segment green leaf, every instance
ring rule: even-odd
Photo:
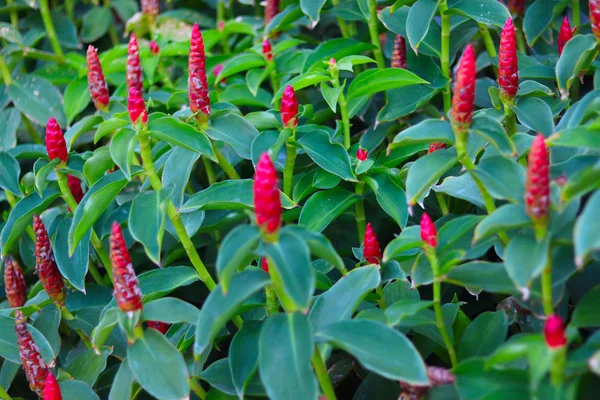
[[[205,134],[197,130],[190,125],[180,121],[176,118],[169,116],[166,116],[155,119],[150,119],[148,126],[150,136],[158,140],[163,140],[174,145],[182,147],[205,155],[214,160],[216,160],[210,141]]]
[[[346,97],[349,100],[363,96],[371,95],[384,90],[389,90],[411,85],[424,84],[429,83],[406,69],[392,68],[385,69],[371,69],[367,70],[356,77],[349,86]]]
[[[67,124],[70,125],[71,123],[78,114],[86,108],[90,101],[90,95],[88,87],[87,79],[76,79],[69,84],[66,89],[64,95],[64,108],[67,120]]]
[[[262,55],[252,52],[245,52],[233,57],[224,64],[222,70],[217,78],[218,81],[222,81],[224,79],[228,77],[244,71],[265,66],[266,62],[264,57]]]
[[[0,37],[6,40],[7,42],[17,44],[23,46],[23,38],[20,33],[18,29],[14,27],[10,24],[5,22],[0,22]]]
[[[288,85],[293,87],[296,92],[297,92],[301,89],[321,83],[326,81],[330,81],[331,78],[330,75],[320,71],[315,71],[302,74],[286,82],[286,85],[282,85],[278,91],[273,97],[272,103],[274,103],[281,99],[282,96],[285,89]]]
[[[81,33],[81,40],[85,43],[90,43],[95,41],[103,36],[107,33],[109,28],[114,22],[112,16],[110,7],[93,7],[87,12],[83,18],[83,25]]]
[[[299,224],[304,226],[311,231],[321,232],[332,222],[348,208],[360,199],[359,197],[352,193],[339,187],[315,193],[307,200],[302,209],[299,219]]]
[[[403,319],[406,317],[412,316],[416,314],[422,310],[429,308],[433,305],[433,301],[426,301],[414,299],[406,299],[395,302],[387,308],[385,310],[385,315],[390,326],[395,326],[402,323]]]
[[[346,81],[344,81],[344,85],[336,87],[330,87],[326,82],[321,82],[320,87],[321,93],[323,97],[329,106],[331,110],[335,113],[337,109],[337,105],[338,99],[340,95],[343,91]]]
[[[468,17],[480,23],[494,25],[498,27],[503,27],[507,19],[511,17],[509,12],[503,3],[499,2],[496,0],[481,0],[477,2],[474,2],[470,0],[450,0],[448,3],[449,11],[454,14],[454,13]]]
[[[522,228],[531,224],[531,218],[526,213],[523,205],[507,204],[497,209],[491,214],[483,219],[477,226],[475,230],[474,240],[477,241],[489,237],[489,236],[505,230]]]
[[[512,282],[505,269],[504,264],[498,263],[493,263],[478,261],[466,263],[452,269],[445,275],[448,282],[475,290],[482,290],[494,293],[499,293],[512,294],[515,290]]]
[[[561,95],[566,97],[574,79],[576,79],[580,71],[588,66],[591,61],[590,57],[595,54],[596,45],[596,41],[593,35],[589,34],[585,35],[577,35],[567,42],[559,59],[556,66],[556,77]]]
[[[210,127],[206,130],[206,134],[213,140],[219,140],[231,145],[239,156],[245,159],[251,159],[251,146],[253,141],[259,133],[255,127],[238,114],[229,113],[220,116],[210,121]]]
[[[81,381],[90,386],[94,386],[99,376],[106,368],[107,360],[112,351],[109,347],[104,347],[101,349],[89,349],[81,353],[71,361],[70,361],[65,370],[67,372],[76,380]],[[100,354],[96,354],[98,350]]]
[[[261,236],[260,231],[256,225],[239,225],[227,234],[222,243],[217,257],[217,261],[216,265],[218,278],[223,291],[227,293],[231,279],[235,272],[247,266],[255,256],[253,251]]]
[[[509,156],[517,156],[517,151],[513,143],[510,139],[500,122],[495,119],[485,115],[479,114],[473,118],[473,122],[471,128],[471,132],[483,138],[498,149],[501,152]]]
[[[337,38],[322,43],[313,51],[309,55],[306,59],[302,68],[302,73],[304,74],[318,68],[325,68],[321,61],[327,61],[331,58],[339,60],[347,56],[361,54],[369,50],[373,47],[371,44],[364,43],[353,39]]]
[[[414,385],[427,385],[429,381],[423,360],[414,346],[403,334],[380,322],[358,319],[336,322],[328,325],[315,334],[318,340],[327,342],[353,355],[367,369],[391,380],[401,380]]]
[[[237,392],[235,387],[231,371],[229,367],[229,358],[223,358],[214,362],[199,375],[199,377],[207,382],[214,388],[208,394],[207,399],[222,400],[234,400]],[[258,396],[265,397],[266,395],[265,390],[257,374],[250,378],[245,391],[246,396]],[[219,396],[223,396],[217,398],[212,396],[211,393]]]
[[[547,30],[556,14],[554,11],[560,3],[567,3],[562,0],[538,0],[529,6],[524,16],[523,24],[523,28],[528,44],[533,47],[536,42]]]
[[[309,315],[309,319],[315,331],[318,332],[325,327],[332,323],[342,320],[350,319],[353,313],[359,305],[365,295],[369,293],[379,285],[380,281],[379,269],[375,266],[366,266],[353,269],[339,280],[328,290],[317,298],[312,307]]]
[[[110,144],[110,154],[112,159],[115,163],[123,172],[127,179],[131,181],[131,167],[138,141],[135,131],[128,129],[122,129],[115,134],[112,138]]]
[[[249,179],[243,179],[239,180],[231,180],[215,183],[208,188],[195,194],[189,198],[187,202],[181,207],[180,212],[187,213],[202,209],[203,210],[241,210],[254,207],[252,187],[253,187],[253,180]],[[280,191],[282,207],[288,209],[298,206],[282,192]],[[233,192],[237,196],[230,196]]]
[[[406,186],[406,195],[409,207],[420,201],[424,198],[427,192],[439,179],[443,175],[451,168],[452,168],[457,161],[456,151],[453,149],[442,149],[434,152],[420,158],[411,165],[407,175]]]
[[[109,134],[113,133],[117,131],[121,128],[131,125],[130,121],[127,119],[113,117],[113,118],[108,119],[101,123],[98,128],[95,134],[94,139],[94,143],[96,143],[103,137]],[[152,119],[151,122],[155,122]]]
[[[104,121],[103,117],[100,115],[91,115],[84,117],[71,126],[65,133],[64,136],[68,149],[72,148],[75,142],[81,135],[90,131],[100,124]],[[87,85],[86,88],[87,91]]]
[[[197,322],[199,311],[195,306],[177,298],[167,297],[152,301],[143,305],[142,319],[146,321],[158,321],[171,324],[183,322],[191,324]]]
[[[508,274],[513,281],[516,287],[526,295],[528,294],[528,288],[531,281],[541,274],[547,263],[549,242],[548,238],[540,242],[537,241],[532,233],[528,233],[512,238],[505,250],[504,256],[506,269]]]
[[[595,235],[597,231],[596,226],[600,210],[600,191],[596,191],[588,200],[583,211],[576,221],[574,233],[574,241],[576,261],[578,266],[583,266],[585,260],[592,252],[600,247],[600,237]]]
[[[600,144],[597,142],[600,137],[600,130],[587,126],[579,126],[573,128],[562,130],[551,135],[548,139],[548,143],[553,146],[590,148],[591,149],[600,149]]]
[[[454,135],[451,126],[447,121],[443,121],[439,119],[427,119],[402,131],[395,136],[393,142],[390,146],[391,149],[418,143],[422,143],[441,142],[449,144],[454,144]]]
[[[312,23],[312,28],[314,28],[319,21],[320,13],[322,8],[326,1],[327,0],[300,0],[300,6],[302,11],[305,15],[309,17]]]
[[[232,279],[226,296],[219,285],[214,289],[206,299],[198,316],[196,337],[194,348],[194,353],[198,356],[205,352],[210,350],[213,339],[225,325],[238,311],[239,306],[250,296],[267,285],[270,281],[269,276],[262,271],[252,270],[248,270],[235,275]]]
[[[295,305],[303,309],[307,309],[315,288],[315,278],[313,270],[310,266],[310,253],[308,247],[301,237],[288,231],[282,231],[279,236],[279,240],[272,243],[265,243],[264,247],[269,259],[269,263],[277,273],[278,285],[281,285],[287,296],[293,301]]]
[[[54,256],[58,267],[63,277],[69,281],[77,290],[85,291],[85,278],[88,271],[90,251],[89,250],[89,245],[91,234],[91,230],[77,246],[73,255],[69,258],[68,236],[72,221],[72,218],[64,218],[59,223],[52,238],[52,247],[54,251]]]
[[[167,160],[163,169],[162,180],[163,186],[174,185],[174,189],[170,198],[176,208],[180,208],[182,204],[184,196],[184,192],[192,171],[196,162],[200,156],[199,154],[183,148],[174,148]]]
[[[328,238],[320,233],[312,232],[304,228],[297,225],[288,225],[281,230],[284,231],[288,231],[302,238],[308,246],[312,255],[323,259],[331,265],[339,270],[343,274],[347,273],[343,260],[338,254]]]
[[[525,169],[515,161],[501,156],[491,156],[483,159],[477,166],[474,172],[484,184],[492,196],[497,199],[505,199],[515,203],[522,203],[524,200],[525,174]]]
[[[132,393],[132,385],[134,382],[134,378],[127,362],[121,362],[121,363],[112,383],[109,395],[109,400],[130,400]]]
[[[245,390],[257,369],[259,353],[259,339],[262,326],[261,322],[257,321],[247,321],[233,338],[229,350],[229,366],[231,373],[233,385],[239,398],[243,398]]]
[[[45,191],[44,196],[41,196],[34,192],[24,197],[18,201],[10,213],[5,225],[4,225],[0,234],[0,246],[3,255],[6,255],[13,245],[18,239],[29,224],[31,224],[34,214],[39,213],[47,208],[54,200],[60,196],[60,192],[55,188]]]
[[[410,45],[416,53],[418,53],[418,49],[421,42],[427,34],[430,25],[438,9],[440,0],[419,0],[409,9],[406,25],[407,37]]]
[[[194,268],[183,266],[171,266],[166,269],[157,269],[142,273],[138,277],[140,289],[144,295],[145,300],[149,300],[161,297],[171,292],[176,288],[189,285],[199,280],[198,274]]]
[[[445,177],[441,184],[434,186],[433,188],[436,192],[445,193],[452,197],[465,200],[481,208],[485,208],[484,201],[478,188],[470,173],[464,173],[457,177],[451,176]]]
[[[276,15],[265,28],[265,34],[278,31],[302,17],[303,14],[300,8],[296,5],[290,5]]]
[[[4,152],[15,147],[17,144],[17,140],[16,133],[18,128],[21,123],[21,114],[16,108],[10,107],[0,112],[0,118],[3,122],[0,126],[0,152]]]
[[[17,343],[17,336],[15,332],[15,323],[13,318],[6,316],[0,316],[0,356],[6,360],[16,363],[20,365],[21,361],[19,353],[19,349]],[[38,347],[44,361],[48,364],[56,358],[57,354],[54,353],[53,349],[48,340],[40,331],[33,326],[28,324],[27,329],[31,334],[35,343]]]
[[[45,188],[50,182],[47,178],[54,170],[54,168],[62,161],[57,158],[48,163],[45,159],[39,159],[34,165],[35,180],[34,178],[35,189],[42,195]],[[39,165],[41,168],[37,169]]]
[[[184,399],[189,397],[188,371],[184,359],[175,346],[161,333],[153,329],[147,329],[142,337],[137,339],[134,344],[128,347],[127,360],[130,370],[143,389],[156,398],[167,399]]]
[[[403,7],[392,12],[391,7],[386,7],[378,13],[378,17],[387,29],[406,38],[407,36],[407,23],[408,15],[410,11],[410,7]],[[421,54],[437,57],[439,58],[441,53],[441,27],[436,23],[430,25],[427,34],[421,43],[419,50]]]
[[[275,400],[287,400],[300,399],[313,400],[317,398],[317,382],[311,367],[311,359],[314,347],[311,327],[306,316],[298,312],[288,314],[280,314],[272,316],[266,320],[260,334],[259,343],[259,367],[262,380],[269,398]]]
[[[58,89],[45,79],[31,74],[18,74],[7,88],[7,92],[13,103],[16,108],[27,116],[31,120],[39,125],[45,126],[50,117],[54,117],[63,128],[66,124],[66,118],[63,112],[62,105],[63,100],[61,94]]]
[[[356,177],[353,174],[348,154],[344,147],[338,143],[332,143],[328,133],[323,130],[315,130],[303,136],[298,142],[315,163],[325,170],[347,181],[356,181]]]
[[[106,311],[101,317],[96,327],[93,329],[91,338],[94,348],[98,348],[102,346],[106,341],[110,335],[116,325],[118,321],[118,316],[121,311],[117,308],[111,308]]]
[[[90,386],[83,382],[75,380],[66,380],[64,381],[60,381],[59,385],[62,397],[63,400],[75,400],[84,399],[95,400],[99,400],[98,396]]]
[[[508,322],[504,311],[499,311],[495,312],[485,312],[477,316],[469,325],[464,332],[459,346],[457,350],[457,355],[460,361],[472,357],[484,357],[488,356],[492,353],[503,343],[506,338],[508,327]]]
[[[170,196],[172,192],[172,187],[168,187],[158,191],[148,191],[139,193],[132,201],[128,222],[129,229],[133,237],[143,245],[147,255],[156,264],[160,265],[160,254],[166,219],[166,212]]]
[[[15,194],[20,195],[21,191],[19,185],[20,166],[17,160],[13,156],[8,153],[4,152],[0,152],[0,188],[7,190]]]
[[[546,137],[552,134],[554,128],[553,121],[553,114],[549,106],[541,99],[533,97],[525,97],[517,100],[516,106],[512,107],[520,123],[534,131],[543,133]]]
[[[374,192],[378,203],[385,212],[394,219],[401,229],[405,229],[408,219],[408,208],[406,199],[406,195],[404,191],[391,175],[387,174],[380,174],[374,177],[376,178],[366,177],[364,179],[365,181]]]
[[[571,320],[570,326],[581,328],[588,328],[600,326],[600,316],[597,311],[597,306],[600,299],[600,286],[596,286],[585,294],[577,304]]]
[[[114,167],[114,163],[111,157],[109,147],[104,146],[95,150],[92,156],[87,159],[83,167],[83,173],[90,186],[97,182],[105,173],[105,172]]]

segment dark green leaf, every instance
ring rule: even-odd
[[[146,253],[153,262],[160,265],[160,255],[166,217],[166,212],[170,196],[172,192],[172,186],[158,191],[148,191],[140,193],[133,199],[128,221],[129,230],[134,238],[143,244]]]
[[[251,159],[251,148],[252,142],[259,133],[254,126],[247,121],[241,116],[237,114],[229,113],[211,120],[210,127],[206,130],[206,134],[213,140],[219,140],[231,145],[239,156],[245,159]]]
[[[406,195],[409,207],[422,200],[425,196],[432,185],[436,183],[442,175],[448,171],[457,161],[456,153],[454,149],[442,149],[434,152],[420,158],[412,164],[409,170],[406,182]]]
[[[299,224],[304,226],[308,229],[317,232],[323,231],[331,222],[345,211],[349,207],[359,200],[359,197],[346,190],[337,187],[329,190],[319,192],[310,197],[304,205],[299,218]]]
[[[427,82],[408,70],[396,68],[388,68],[384,69],[370,69],[357,76],[348,87],[347,98],[349,100],[363,96],[371,95],[379,91],[395,89],[405,86],[420,84],[426,84]]]
[[[315,130],[303,136],[298,142],[310,157],[322,168],[331,173],[336,175],[345,180],[350,181],[357,181],[352,171],[350,163],[350,159],[347,152],[341,144],[331,142],[328,133],[322,130]]]
[[[167,297],[146,303],[143,308],[142,319],[148,321],[159,321],[171,324],[182,322],[193,324],[197,321],[198,317],[199,311],[195,306],[177,298]]]
[[[217,259],[217,273],[222,290],[226,293],[229,289],[229,284],[235,272],[240,269],[247,266],[254,257],[253,251],[261,236],[258,227],[254,225],[239,225],[226,235],[222,243]]]
[[[229,366],[231,373],[233,384],[239,397],[243,398],[245,390],[250,382],[250,378],[255,374],[258,365],[259,349],[259,339],[262,326],[259,321],[248,321],[243,326],[236,334],[231,343],[229,351]]]
[[[508,329],[508,322],[504,311],[498,311],[496,312],[485,312],[477,316],[469,325],[463,334],[457,353],[458,359],[463,360],[472,357],[485,357],[489,355],[504,342]]]
[[[0,152],[0,188],[7,190],[15,194],[20,195],[21,191],[19,185],[20,166],[17,160],[13,156],[8,153],[4,152]]]

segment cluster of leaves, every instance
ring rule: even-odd
[[[596,106],[600,100],[600,1],[594,0],[363,0],[242,0],[96,1],[0,0],[0,208],[0,243],[7,294],[20,290],[13,264],[22,266],[27,289],[25,304],[14,307],[15,294],[0,302],[0,398],[34,398],[22,370],[24,340],[56,375],[63,399],[206,398],[336,399],[457,398],[463,399],[546,398],[576,399],[592,397],[600,380],[600,268],[598,226],[600,203],[600,131]],[[109,105],[98,103],[88,84],[90,65],[82,44],[95,45],[110,94]],[[49,297],[39,260],[56,266],[66,284],[66,300]],[[117,273],[127,273],[125,289],[142,296],[143,305],[128,309],[112,295]],[[139,56],[147,116],[130,91],[132,47]],[[69,160],[54,157],[43,142],[57,135],[55,120],[63,130]],[[509,95],[497,76],[518,68],[518,91]],[[36,257],[36,233],[45,225],[51,251]],[[191,110],[192,87],[210,92],[202,110]],[[275,191],[274,164],[282,192],[262,198],[257,194]],[[202,36],[189,50],[194,23],[199,25]],[[471,66],[473,82],[453,71]],[[501,46],[517,47],[516,58],[503,55]],[[460,55],[474,47],[476,65]],[[506,29],[514,22],[516,38],[505,36]],[[119,224],[126,244],[114,240]],[[136,46],[125,44],[131,33],[138,37]],[[265,214],[275,225],[261,225]]]

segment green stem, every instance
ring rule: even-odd
[[[441,54],[440,58],[442,73],[444,77],[448,79],[448,82],[443,91],[444,113],[446,116],[451,107],[450,71],[449,59],[450,47],[450,15],[445,12],[448,10],[447,1],[443,0],[440,4],[439,8],[441,17]]]
[[[37,59],[45,61],[51,61],[59,63],[61,61],[59,57],[53,53],[48,52],[29,47],[25,47],[23,50],[23,56],[29,58],[33,59]]]
[[[516,116],[514,112],[511,107],[507,104],[504,104],[505,125],[508,133],[509,137],[512,137],[517,131],[516,120]]]
[[[231,164],[223,155],[212,140],[211,141],[213,151],[216,156],[218,163],[230,179],[240,179],[240,177]]]
[[[208,181],[210,187],[216,180],[215,179],[214,171],[213,169],[211,160],[207,157],[203,155],[202,158],[203,163],[205,168]]]
[[[523,32],[522,25],[522,19],[518,19],[515,24],[516,32],[517,45],[518,51],[524,54],[527,54],[527,51]]]
[[[457,363],[456,354],[445,325],[441,307],[441,277],[439,271],[439,266],[437,257],[434,249],[425,252],[426,253],[430,261],[434,278],[433,285],[433,294],[434,308],[436,319],[436,324],[445,344],[451,363],[452,367],[455,367]]]
[[[201,400],[205,400],[207,398],[207,394],[205,390],[202,387],[195,379],[191,378],[189,380],[189,384],[191,389]]]
[[[271,286],[270,285],[266,287],[266,308],[268,315],[274,315],[278,313],[279,313],[279,304],[277,299],[277,295],[275,289]]]
[[[55,53],[59,58],[58,62],[62,64],[65,61],[63,52],[54,27],[50,11],[48,4],[48,0],[40,0],[39,4],[40,6],[40,10],[45,28],[47,36]],[[72,15],[68,16],[73,21]],[[68,3],[67,5],[67,12],[68,10]]]
[[[356,184],[355,191],[355,195],[362,197],[355,203],[355,216],[357,224],[359,243],[363,243],[364,239],[364,235],[366,227],[366,221],[364,207],[364,200],[363,198],[365,190],[365,182],[360,181]]]
[[[443,193],[437,192],[436,193],[436,197],[438,201],[438,203],[442,212],[443,216],[445,216],[449,214],[449,209]]]
[[[580,1],[578,0],[572,0],[572,8],[573,28],[579,28],[580,24],[580,13],[581,15],[580,8]]]
[[[378,294],[380,298],[378,301],[379,308],[384,311],[387,307],[383,291],[382,285],[378,285],[376,289],[376,293]]]
[[[383,69],[385,68],[385,61],[383,55],[379,38],[378,30],[377,5],[377,0],[369,0],[369,19],[368,24],[371,42],[374,47],[373,52],[378,68]]]
[[[548,316],[553,313],[552,285],[552,254],[551,249],[549,246],[548,255],[548,260],[546,265],[542,273],[542,300],[544,311],[544,313]]]
[[[74,10],[75,4],[74,0],[65,0],[65,5],[68,18],[74,23],[75,23],[74,18]]]
[[[15,28],[19,27],[18,26],[18,14],[17,10],[14,9],[10,11],[10,15],[11,25]],[[8,6],[12,5],[14,0],[7,0],[6,3]]]
[[[273,65],[273,69],[270,73],[269,76],[273,92],[273,93],[277,93],[280,87],[280,85],[279,81],[277,77],[276,69]],[[274,60],[271,60],[270,63],[274,63]]]
[[[497,58],[497,52],[494,43],[487,25],[479,22],[479,27],[480,31],[486,50],[491,62],[493,58]],[[494,65],[493,67],[495,75],[497,75],[497,66]]]
[[[9,395],[2,385],[0,385],[0,400],[12,400],[11,396]]]
[[[350,38],[351,36],[348,25],[347,24],[345,20],[339,17],[337,17],[337,22],[343,37],[346,38]],[[332,0],[332,4],[334,7],[338,5],[339,4],[339,0]]]
[[[567,345],[557,349],[552,363],[550,371],[551,375],[551,381],[553,385],[557,390],[558,394],[554,397],[557,399],[562,399],[561,393],[564,376],[564,372],[566,361],[567,349]]]
[[[232,53],[227,40],[227,35],[220,31],[220,27],[221,23],[225,23],[225,4],[223,0],[218,0],[217,7],[217,29],[220,33],[221,39],[221,45],[225,55]]]
[[[315,346],[313,353],[312,359],[312,363],[316,373],[319,382],[324,395],[327,400],[336,400],[335,392],[327,371],[325,363],[321,355],[317,346]]]
[[[284,178],[283,182],[284,192],[288,197],[292,198],[293,177],[294,173],[295,163],[297,152],[296,146],[291,142],[295,140],[295,131],[294,134],[287,140],[286,145],[286,160],[284,174]]]
[[[12,78],[10,70],[3,56],[0,53],[0,73],[2,77],[3,81],[6,86],[9,86],[12,82]]]
[[[344,146],[347,151],[351,147],[351,137],[349,117],[347,101],[343,92],[341,89],[338,100],[341,115],[342,119],[342,123],[344,139]],[[337,66],[329,66],[332,77],[331,83],[336,90],[340,89],[339,72]]]

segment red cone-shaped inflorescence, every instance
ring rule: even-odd
[[[267,61],[271,61],[273,58],[273,54],[271,45],[268,39],[265,38],[262,45],[262,51],[263,55]]]
[[[88,88],[92,99],[97,110],[102,111],[107,111],[109,103],[109,95],[107,83],[103,73],[101,65],[98,56],[96,48],[90,45],[88,48],[86,58],[87,62],[88,82]]]
[[[456,74],[454,92],[452,100],[452,124],[455,135],[461,135],[466,136],[472,121],[475,94],[476,76],[476,61],[473,46],[469,44],[465,49]]]
[[[21,268],[16,260],[9,256],[6,256],[4,270],[4,281],[6,296],[10,306],[12,308],[22,307],[25,303],[26,299],[26,289],[25,282]]]
[[[261,155],[258,163],[256,167],[253,190],[254,194],[254,205],[257,224],[269,235],[278,231],[281,223],[281,214],[282,212],[278,182],[277,172],[267,152]]]
[[[148,321],[148,328],[150,328],[156,330],[160,332],[164,335],[168,331],[169,325],[166,323],[158,321]]]
[[[592,31],[597,41],[600,41],[600,0],[589,0],[589,14]]]
[[[68,174],[68,185],[73,196],[77,203],[79,204],[81,200],[83,197],[83,193],[79,179],[72,175]]]
[[[295,91],[291,85],[287,85],[285,89],[281,100],[280,111],[281,116],[284,127],[288,127],[292,128],[298,125],[297,113],[298,115],[298,103],[296,97]]]
[[[160,50],[160,48],[158,44],[153,40],[151,41],[150,42],[149,47],[152,54],[157,55],[159,54]]]
[[[394,43],[394,47],[392,56],[391,65],[392,68],[396,68],[407,69],[406,48],[405,39],[401,36],[397,34]]]
[[[188,95],[191,109],[193,113],[201,113],[207,116],[210,114],[210,103],[206,72],[206,57],[204,47],[203,37],[197,24],[195,23],[192,32],[190,50],[188,62],[189,71],[188,80]]]
[[[49,371],[31,335],[27,329],[26,318],[19,309],[15,313],[15,330],[17,337],[17,342],[22,365],[31,389],[39,396],[42,396],[45,383]]]
[[[154,18],[159,14],[160,10],[160,0],[141,0],[141,7],[142,13],[152,18]]]
[[[364,238],[363,255],[364,259],[368,262],[372,264],[379,264],[381,260],[382,256],[380,246],[378,240],[370,222],[366,227]]]
[[[519,87],[518,62],[515,27],[511,18],[506,21],[501,34],[498,61],[498,82],[500,90],[500,96],[503,101],[512,102],[518,91]]]
[[[129,89],[128,104],[128,109],[130,118],[133,123],[140,122],[143,124],[146,124],[148,120],[148,116],[145,103],[142,97],[141,92],[134,88]]]
[[[435,142],[433,143],[431,143],[428,149],[428,154],[436,151],[441,149],[445,149],[447,147],[447,143]]]
[[[57,381],[52,372],[48,372],[45,382],[43,393],[43,400],[62,400],[62,396],[61,393],[60,388]]]
[[[569,20],[567,16],[565,16],[562,23],[559,33],[557,44],[558,44],[558,52],[559,56],[562,54],[564,47],[569,40],[573,37],[573,31],[571,28]]]
[[[567,344],[567,340],[565,334],[565,330],[563,322],[561,317],[555,314],[551,314],[548,318],[545,323],[544,328],[544,335],[547,346],[554,349],[563,347]]]
[[[525,193],[525,201],[526,211],[534,221],[546,221],[549,212],[550,196],[550,189],[549,185],[550,181],[549,170],[549,157],[545,142],[545,138],[542,134],[538,134],[534,140],[531,147],[528,159],[528,166]]]
[[[270,22],[279,12],[280,0],[266,0],[265,11],[264,19],[265,25],[266,27]]]
[[[263,257],[261,260],[261,268],[263,271],[268,273],[269,272],[269,268],[268,261],[266,257]]]
[[[63,307],[65,303],[64,283],[61,275],[56,263],[50,243],[46,228],[40,216],[34,215],[33,220],[33,229],[35,233],[36,243],[36,269],[43,287],[49,296],[57,306]]]
[[[438,240],[437,231],[435,226],[429,215],[427,213],[423,213],[420,223],[420,227],[421,239],[426,245],[436,249]]]
[[[359,161],[363,161],[367,160],[368,156],[368,154],[367,150],[361,147],[357,151],[356,156]]]
[[[115,221],[113,223],[110,238],[110,256],[113,269],[114,294],[118,305],[121,310],[125,312],[130,312],[137,311],[142,309],[142,295],[126,244],[120,225]]]
[[[63,162],[67,162],[68,157],[68,153],[65,140],[64,135],[61,129],[56,120],[52,117],[50,117],[47,123],[46,130],[46,137],[45,137],[47,153],[50,160],[59,159]]]
[[[136,37],[133,32],[130,37],[128,48],[128,55],[126,69],[126,82],[128,91],[132,88],[136,88],[139,92],[143,92],[143,84],[142,71],[139,54],[139,49]]]
[[[525,9],[525,0],[508,0],[508,7],[510,12],[515,15],[524,15]]]

